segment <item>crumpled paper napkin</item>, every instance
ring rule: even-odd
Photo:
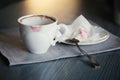
[[[75,19],[72,24],[68,25],[65,25],[68,27],[68,31],[64,34],[65,35],[61,37],[59,41],[60,42],[64,42],[66,39],[75,38],[82,42],[83,41],[88,41],[89,40],[94,41],[100,38],[100,34],[103,30],[104,29],[96,26],[91,25],[91,23],[82,15],[81,15]]]

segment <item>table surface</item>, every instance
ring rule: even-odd
[[[0,80],[120,80],[120,50],[114,50],[116,51],[112,51],[101,53],[102,54],[91,55],[97,58],[101,66],[101,68],[97,69],[95,69],[91,67],[83,61],[84,59],[84,57],[79,57],[69,58],[51,61],[47,62],[30,64],[24,65],[11,66],[10,68],[8,65],[8,61],[5,57],[0,54]],[[85,17],[93,21],[99,25],[106,29],[110,32],[120,37],[120,26],[119,26],[115,24],[110,21],[105,21],[107,20],[103,18],[105,17],[101,17],[100,14],[95,14],[100,12],[94,12],[95,9],[93,10],[94,6],[98,6],[96,5],[93,6],[93,5],[88,2],[85,3],[88,4],[88,3],[90,4],[85,7],[82,7],[85,5],[83,1],[83,0],[38,0],[22,0],[6,7],[0,9],[0,29],[6,29],[14,27],[18,27],[17,20],[19,17],[24,15],[31,14],[45,14],[54,16],[58,18],[59,23],[61,23],[70,24],[75,18],[81,14],[84,14]],[[99,10],[96,11],[100,11],[102,10],[98,7]],[[94,11],[92,12],[91,12],[92,10]]]

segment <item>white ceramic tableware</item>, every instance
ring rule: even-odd
[[[58,40],[62,36],[67,32],[67,27],[63,25],[58,25],[57,23],[57,19],[53,17],[45,15],[41,15],[34,14],[30,15],[27,15],[23,16],[18,19],[18,23],[20,24],[19,29],[20,27],[20,34],[23,41],[28,50],[32,53],[38,54],[42,54],[47,52],[50,46],[55,44]],[[61,32],[59,31],[62,30]]]

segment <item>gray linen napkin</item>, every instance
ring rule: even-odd
[[[1,30],[0,33],[0,51],[2,54],[3,55],[8,59],[9,63],[10,66],[14,65],[25,64],[41,62],[49,61],[59,59],[73,57],[80,56],[80,53],[76,47],[77,46],[72,45],[62,44],[59,43],[55,45],[57,46],[51,46],[48,51],[44,54],[33,54],[27,51],[27,49],[25,48],[23,43],[21,39],[20,40],[20,36],[19,33],[18,28],[16,28],[14,29]],[[120,49],[120,38],[119,38],[116,36],[110,33],[110,35],[109,39],[101,43],[92,45],[82,46],[80,47],[82,48],[88,52],[90,54],[95,54],[99,53],[113,50]]]

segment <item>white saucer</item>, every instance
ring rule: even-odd
[[[100,37],[99,38],[93,41],[94,40],[89,40],[89,39],[85,41],[81,41],[77,44],[82,45],[91,45],[100,43],[106,41],[109,37],[110,36],[109,32],[102,28],[97,25],[92,25],[102,29],[100,31],[100,33],[99,31]],[[75,45],[75,44],[64,41],[61,42],[67,44]]]

